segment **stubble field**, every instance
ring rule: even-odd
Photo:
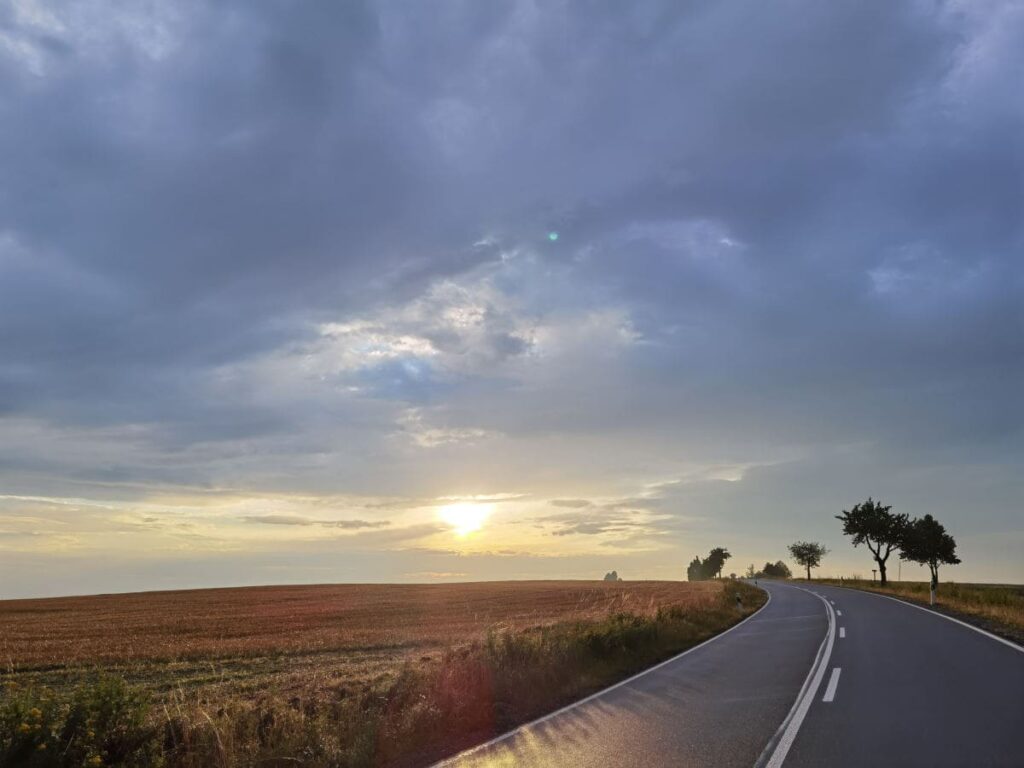
[[[739,582],[617,582],[550,581],[422,585],[323,585],[200,590],[0,602],[0,691],[0,766],[15,765],[27,755],[64,755],[54,766],[103,765],[182,767],[292,765],[353,767],[423,765],[578,698],[707,639],[750,614],[764,602],[764,593]],[[99,718],[109,722],[105,730],[89,725]],[[110,759],[116,754],[131,755],[118,763]]]
[[[699,607],[713,601],[721,591],[721,583],[540,581],[452,584],[306,585],[194,590],[6,601],[0,601],[0,679],[32,680],[54,686],[101,667],[157,692],[210,687],[266,691],[269,686],[284,692],[300,686],[306,694],[335,684],[354,685],[375,678],[404,661],[436,657],[446,649],[481,639],[489,632],[535,628],[562,622],[592,621],[618,612],[652,617],[659,607]]]

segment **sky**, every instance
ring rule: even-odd
[[[789,542],[815,539],[831,549],[820,572],[870,577],[871,555],[843,538],[836,515],[870,495],[912,516],[933,513],[956,538],[963,564],[939,575],[959,581],[1024,582],[1024,4],[1017,2],[516,2],[12,2],[0,4],[0,598],[244,584],[558,578],[681,579],[692,557],[722,545],[734,554],[725,572],[786,558]],[[904,564],[902,577],[925,579],[926,570]]]

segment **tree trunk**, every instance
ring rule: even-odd
[[[930,566],[931,575],[930,590],[930,605],[934,607],[936,600],[936,596],[938,580],[937,575],[937,566],[933,567]]]
[[[886,566],[884,560],[879,559],[878,561],[880,576],[880,584],[883,588],[887,583],[886,572]]]
[[[810,580],[811,580],[811,575],[809,563],[806,567],[807,571],[807,579]]]

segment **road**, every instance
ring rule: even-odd
[[[658,768],[662,766],[749,766],[800,768],[880,766],[1008,766],[1024,768],[1024,650],[923,609],[877,595],[840,588],[761,582],[771,598],[758,613],[707,643],[630,680],[443,763],[446,768],[497,768],[501,766]]]

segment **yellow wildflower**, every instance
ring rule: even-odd
[[[23,734],[27,733],[31,730],[31,726],[27,723],[21,723],[18,727],[18,731]]]

